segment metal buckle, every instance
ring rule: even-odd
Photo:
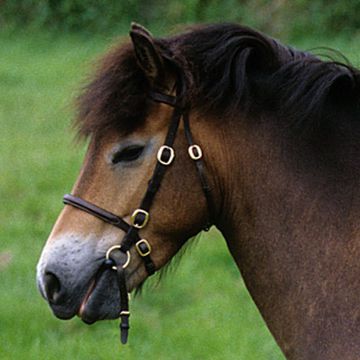
[[[140,229],[144,227],[145,227],[149,220],[149,213],[146,211],[142,209],[136,209],[131,216],[130,220],[131,220],[132,225],[137,228]],[[143,214],[145,217],[142,223],[139,224],[135,222],[136,220],[136,216],[139,214]]]
[[[157,159],[162,165],[166,165],[167,166],[171,164],[174,159],[175,155],[174,149],[172,147],[165,145],[164,145],[160,147],[157,154]],[[166,150],[170,152],[170,156],[168,160],[166,160],[166,161],[162,159],[163,152],[166,151]]]
[[[113,250],[122,248],[121,247],[121,245],[115,245],[111,247],[107,250],[107,251],[105,256],[107,261],[108,260],[110,259],[110,254]],[[125,263],[123,264],[122,268],[124,269],[128,266],[130,262],[131,256],[129,251],[126,251],[127,259]],[[117,270],[117,268],[116,266],[112,266],[113,271],[114,270]]]
[[[194,145],[189,146],[188,149],[189,156],[194,160],[198,160],[202,158],[202,151],[199,145],[194,144]],[[196,154],[197,152],[197,156]]]
[[[135,245],[136,249],[141,257],[144,257],[150,254],[152,250],[150,245],[148,241],[145,239],[140,239]],[[148,250],[144,252],[142,251],[140,246],[141,244],[145,244],[147,246]]]

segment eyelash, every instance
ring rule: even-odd
[[[144,147],[141,146],[131,145],[114,154],[112,160],[112,164],[116,164],[120,162],[129,162],[134,161],[140,157],[140,156],[143,152]]]

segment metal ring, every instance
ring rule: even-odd
[[[148,212],[142,209],[136,209],[131,216],[130,221],[131,219],[131,224],[135,227],[139,229],[145,227],[149,220],[149,216],[150,216]],[[138,214],[142,214],[145,216],[144,220],[141,224],[137,224],[135,223],[136,217]]]
[[[105,256],[107,261],[108,260],[110,259],[110,254],[113,250],[122,248],[121,247],[121,245],[115,245],[111,247],[107,250],[107,251]],[[122,265],[123,270],[124,269],[129,265],[131,259],[130,250],[126,251],[127,258],[126,262]],[[114,270],[117,270],[117,268],[116,266],[112,266],[113,271]]]
[[[144,257],[150,254],[152,250],[150,245],[148,241],[145,239],[140,239],[135,245],[136,249],[141,257]],[[148,250],[146,252],[142,252],[140,245],[141,243],[145,244],[147,246]]]
[[[157,154],[157,159],[162,165],[166,165],[167,166],[171,164],[174,159],[175,155],[174,149],[172,147],[165,145],[164,145],[160,147]],[[162,160],[162,155],[165,150],[167,150],[170,152],[170,156],[168,160],[166,161]]]
[[[199,145],[194,144],[194,145],[189,146],[188,149],[189,156],[194,160],[198,160],[202,158],[202,151]],[[196,151],[198,155],[196,155],[195,151],[196,149]]]

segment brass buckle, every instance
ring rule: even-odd
[[[150,254],[152,250],[150,245],[149,242],[145,239],[140,239],[135,245],[136,249],[141,257],[144,257]],[[148,249],[148,251],[144,252],[141,250],[140,246],[142,243],[146,245]]]
[[[137,228],[140,229],[144,227],[145,227],[149,220],[149,213],[146,211],[142,209],[136,209],[131,216],[130,220],[131,220],[132,225]],[[144,221],[140,224],[135,223],[136,217],[139,214],[143,214],[145,217]]]
[[[174,149],[172,147],[165,145],[164,145],[160,147],[157,154],[157,159],[162,165],[166,165],[167,166],[171,164],[174,159],[175,155]],[[162,160],[163,151],[167,150],[170,152],[170,156],[168,160],[166,161]]]
[[[194,160],[198,160],[202,158],[202,151],[199,145],[194,144],[194,145],[189,146],[188,149],[189,156]],[[197,151],[197,156],[196,154]]]
[[[110,255],[112,251],[116,249],[120,249],[121,247],[121,245],[114,245],[107,250],[106,255],[106,260],[108,260],[110,259]],[[127,259],[125,263],[123,264],[122,268],[124,269],[128,266],[130,262],[131,256],[129,251],[126,251]],[[116,266],[112,266],[113,271],[114,270],[117,270],[117,268]]]

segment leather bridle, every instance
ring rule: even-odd
[[[152,176],[150,180],[145,194],[141,202],[140,207],[133,212],[130,219],[130,223],[128,223],[120,217],[87,201],[75,196],[68,194],[64,196],[63,200],[64,204],[69,205],[84,211],[124,231],[125,235],[119,245],[114,245],[107,250],[104,261],[103,267],[112,269],[117,272],[117,280],[120,293],[120,319],[121,341],[124,345],[127,341],[129,325],[129,299],[127,289],[125,271],[131,260],[130,249],[134,246],[144,262],[145,268],[149,276],[155,273],[156,268],[151,258],[152,247],[148,241],[139,235],[139,230],[146,226],[150,217],[150,211],[154,198],[160,187],[162,180],[167,168],[171,165],[174,160],[175,156],[173,145],[181,119],[183,119],[184,130],[188,145],[188,154],[195,164],[206,200],[208,209],[208,220],[203,230],[208,230],[213,222],[211,216],[213,209],[213,205],[210,187],[205,174],[202,151],[199,145],[194,143],[189,122],[189,106],[185,106],[179,95],[182,89],[180,84],[176,88],[176,96],[171,96],[155,91],[150,91],[149,96],[153,101],[166,104],[174,108],[173,110],[170,123],[164,144],[160,148],[157,153],[157,162]]]

